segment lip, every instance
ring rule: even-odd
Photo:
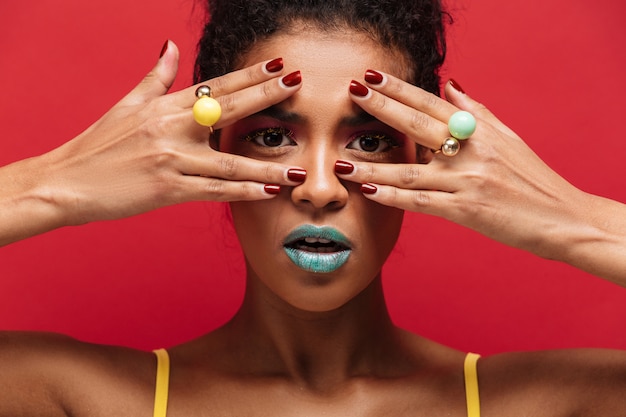
[[[295,265],[304,270],[317,273],[329,273],[338,269],[346,263],[352,251],[352,244],[343,234],[333,227],[323,226],[316,226],[307,224],[298,227],[291,231],[283,242],[283,247],[288,257]],[[295,242],[306,238],[323,239],[331,241],[340,246],[340,250],[332,252],[316,252],[305,250],[295,247],[289,245]]]

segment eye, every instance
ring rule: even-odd
[[[348,144],[347,148],[358,150],[364,152],[373,153],[384,152],[398,147],[399,145],[397,141],[392,137],[382,133],[362,133],[364,134],[359,134]]]
[[[251,142],[263,147],[278,147],[295,145],[295,143],[292,139],[293,134],[290,130],[280,127],[273,127],[256,130],[245,136],[244,140]]]

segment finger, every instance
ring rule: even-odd
[[[196,145],[179,155],[178,167],[184,174],[236,181],[252,181],[267,184],[279,184],[292,186],[300,184],[303,180],[301,175],[306,175],[306,171],[301,168],[273,162],[258,160],[237,155],[220,152],[196,142]],[[289,177],[298,179],[293,180]]]
[[[447,124],[430,115],[398,101],[382,93],[367,87],[356,81],[352,81],[350,91],[352,100],[365,111],[384,123],[403,133],[412,140],[421,145],[431,149],[439,149],[446,138],[450,136]]]
[[[450,172],[443,175],[434,168],[435,163],[427,164],[395,164],[373,163],[366,163],[348,162],[353,168],[352,172],[345,174],[337,172],[338,176],[343,179],[362,184],[369,183],[388,185],[400,188],[414,190],[432,190],[455,191],[454,186],[456,176],[454,172]],[[345,165],[348,161],[340,161]]]
[[[220,97],[218,101],[222,107],[222,116],[214,128],[221,128],[285,100],[301,88],[301,76],[299,70],[279,79],[275,79]]]
[[[167,40],[162,49],[162,55],[155,66],[134,89],[118,103],[124,106],[141,104],[149,101],[156,97],[165,95],[175,80],[178,69],[179,57],[179,51],[174,42]]]
[[[424,190],[408,190],[386,185],[374,184],[368,184],[367,191],[364,195],[365,197],[380,204],[409,211],[440,216],[449,219],[454,218],[456,207],[455,203],[456,199],[454,194],[440,191]]]
[[[179,186],[183,195],[174,197],[181,201],[216,201],[220,202],[239,201],[249,201],[269,199],[276,197],[277,191],[268,192],[265,184],[249,181],[232,181],[220,179],[195,176],[185,176]]]
[[[188,108],[192,107],[196,100],[195,91],[201,85],[208,85],[211,89],[211,96],[217,99],[225,95],[259,84],[277,77],[281,75],[283,71],[283,62],[281,58],[266,61],[208,80],[182,90],[170,96],[173,104],[183,108]]]
[[[454,80],[449,80],[446,84],[444,88],[445,95],[448,101],[460,109],[465,110],[473,114],[477,118],[490,124],[502,132],[513,137],[518,137],[515,132],[514,132],[504,124],[490,111],[482,104],[474,100],[464,92],[464,91]]]
[[[459,110],[456,106],[432,93],[429,92],[393,76],[380,71],[371,70],[367,70],[365,76],[366,84],[371,88],[383,94],[408,106],[427,114],[432,117],[446,124],[453,113]]]

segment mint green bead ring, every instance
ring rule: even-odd
[[[448,122],[448,128],[451,136],[445,139],[440,149],[432,151],[436,153],[440,152],[444,155],[449,156],[455,156],[459,151],[461,146],[459,141],[468,139],[475,131],[476,127],[476,120],[472,114],[466,111],[456,111],[450,118]]]
[[[467,139],[475,132],[476,126],[476,120],[472,114],[466,111],[456,111],[450,118],[448,122],[448,126],[451,136],[459,140],[463,140]]]

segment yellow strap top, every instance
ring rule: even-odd
[[[480,404],[478,384],[477,362],[480,357],[480,355],[472,353],[468,353],[465,358],[464,367],[465,386],[467,410],[468,412],[468,417],[480,417]]]
[[[168,400],[169,380],[170,366],[169,355],[165,349],[159,349],[154,351],[157,358],[157,369],[155,394],[154,417],[166,417]],[[468,417],[480,417],[480,406],[478,386],[477,363],[480,355],[468,353],[465,359],[464,366],[465,388]]]
[[[153,417],[166,417],[167,409],[169,385],[170,362],[168,352],[164,349],[159,349],[154,351],[157,358],[157,372],[156,377],[155,400]]]

